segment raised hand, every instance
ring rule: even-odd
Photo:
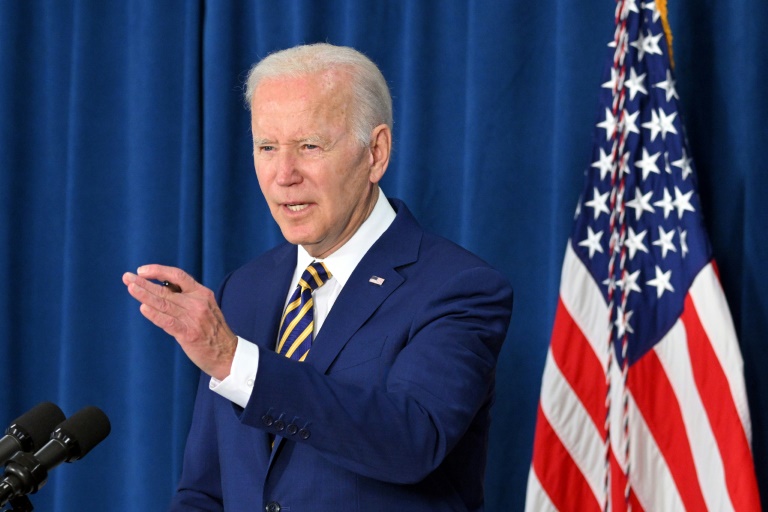
[[[122,279],[128,290],[129,294],[141,303],[140,312],[153,323],[175,338],[190,360],[204,372],[217,379],[222,380],[229,374],[237,343],[237,338],[227,325],[221,311],[216,303],[214,293],[194,280],[190,275],[178,268],[152,264],[139,267],[136,274],[128,272],[124,274]],[[171,283],[171,287],[156,283],[151,280]]]

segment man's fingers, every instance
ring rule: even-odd
[[[129,294],[143,305],[162,313],[172,316],[177,317],[183,312],[183,308],[173,300],[176,294],[161,285],[150,282],[138,277],[131,281],[129,276],[129,281],[127,287]]]
[[[181,334],[181,322],[176,318],[151,307],[145,304],[142,304],[139,309],[142,315],[156,326],[164,330],[168,334],[174,337],[176,337]]]
[[[173,300],[173,296],[182,292],[180,287],[167,281],[166,282],[158,283],[153,282],[129,272],[126,272],[123,276],[122,280],[131,293],[131,285],[140,288],[142,288],[155,295]],[[133,292],[131,295],[138,299]]]
[[[194,290],[198,284],[191,276],[181,269],[174,267],[165,266],[156,264],[142,265],[137,270],[137,275],[143,278],[156,280],[162,283],[166,282],[176,287],[170,286],[171,290],[177,292],[186,292]]]
[[[130,283],[134,282],[137,276],[134,274],[130,272],[125,272],[122,277],[122,281],[127,287]]]
[[[175,338],[188,357],[203,371],[221,380],[229,374],[238,339],[227,325],[220,310],[217,306],[214,293],[209,289],[199,284],[181,269],[156,265],[144,265],[138,269],[136,274],[129,272],[124,273],[122,279],[130,295],[141,303],[140,313],[156,326]],[[170,286],[157,283],[152,281],[166,281],[180,286],[181,293],[173,291]]]

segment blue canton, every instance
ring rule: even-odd
[[[620,349],[623,337],[627,335],[629,364],[634,363],[667,333],[681,315],[687,291],[696,275],[711,260],[711,251],[700,213],[700,201],[696,189],[696,177],[681,118],[678,96],[660,16],[653,2],[627,1],[627,37],[622,43],[625,55],[623,81],[619,65],[606,66],[593,145],[592,163],[586,171],[585,187],[580,199],[571,240],[572,247],[594,277],[612,311],[612,337],[618,364],[624,363]],[[614,89],[623,94],[623,109],[614,108]],[[614,61],[615,44],[611,43],[609,64]]]

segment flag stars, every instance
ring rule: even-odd
[[[603,253],[603,249],[600,242],[603,232],[602,230],[596,233],[592,230],[591,226],[587,226],[588,233],[586,239],[578,243],[578,245],[587,248],[589,252],[589,257],[591,260],[595,252]]]
[[[600,170],[600,179],[604,180],[606,176],[612,174],[613,163],[613,159],[611,154],[605,152],[604,148],[600,148],[600,155],[597,161],[593,162],[590,166]]]
[[[643,146],[642,151],[643,156],[641,160],[635,161],[635,167],[642,169],[642,176],[644,181],[648,176],[651,172],[657,174],[661,174],[656,161],[662,152],[658,152],[653,155],[649,155],[648,150]]]
[[[620,236],[618,231],[614,230],[611,235],[609,242],[609,250],[612,250],[615,254],[619,254],[621,249]]]
[[[668,102],[672,100],[672,98],[679,99],[675,86],[676,82],[673,78],[670,70],[668,69],[666,72],[666,80],[652,85],[655,87],[660,88],[664,90],[665,92],[666,101]]]
[[[617,121],[609,108],[605,108],[605,120],[597,124],[597,127],[602,128],[606,130],[606,140],[610,140],[614,133],[617,125]]]
[[[663,227],[659,226],[658,228],[659,232],[659,237],[652,245],[659,246],[662,252],[662,258],[664,259],[669,251],[678,252],[672,240],[675,234],[675,230],[673,229],[668,232],[664,231]]]
[[[652,35],[649,30],[644,37],[641,32],[638,36],[638,39],[629,44],[638,50],[638,60],[642,62],[645,53],[659,55],[663,55],[659,46],[659,41],[663,34],[661,33],[654,35]]]
[[[638,76],[634,68],[630,68],[630,78],[625,81],[625,86],[629,91],[630,96],[630,100],[634,100],[635,96],[638,92],[647,95],[647,91],[643,83],[645,79],[647,73],[644,73]]]
[[[668,115],[661,109],[651,111],[652,119],[648,122],[642,124],[642,128],[648,128],[651,132],[651,141],[652,143],[660,132],[663,139],[665,141],[667,133],[678,133],[673,123],[677,115],[677,112]]]
[[[625,0],[625,9],[627,9],[629,13],[630,12],[639,13],[639,10],[636,4],[636,0]]]
[[[688,157],[684,147],[682,150],[682,155],[680,159],[671,163],[674,166],[680,168],[682,172],[682,177],[684,181],[688,176],[692,174],[693,170],[691,165],[692,159]]]
[[[614,91],[617,85],[618,81],[619,72],[617,68],[611,67],[610,71],[611,75],[610,80],[602,84],[601,87],[609,89],[612,91]]]
[[[644,238],[647,233],[647,229],[639,233],[635,233],[634,229],[630,226],[628,229],[628,235],[623,245],[629,250],[630,260],[633,259],[637,251],[648,253],[648,250],[643,241]]]
[[[663,191],[663,198],[660,200],[653,203],[653,205],[662,208],[664,212],[664,218],[667,219],[669,215],[669,213],[675,209],[675,206],[672,200],[672,198],[668,190],[665,188]]]
[[[662,138],[664,140],[665,140],[667,133],[671,133],[676,134],[678,133],[674,125],[674,121],[677,115],[677,112],[674,112],[668,116],[666,114],[663,110],[659,109],[659,122]]]
[[[640,274],[640,270],[630,273],[625,270],[624,271],[622,279],[618,280],[616,284],[621,289],[628,295],[633,291],[641,293],[641,288],[636,284]]]
[[[693,193],[693,189],[688,192],[683,194],[677,186],[675,186],[675,199],[671,202],[677,210],[678,217],[682,218],[684,211],[696,212],[690,202],[691,197]]]
[[[605,111],[605,120],[597,124],[597,127],[602,128],[606,130],[606,141],[610,141],[611,137],[616,133],[619,128],[627,136],[631,133],[640,134],[640,131],[637,127],[636,120],[639,114],[639,110],[633,113],[630,113],[624,109],[619,117],[614,116],[610,109],[606,108]]]
[[[664,154],[665,168],[665,172],[668,174],[672,174],[672,171],[669,160],[669,154],[665,150]]]
[[[678,228],[679,232],[679,237],[681,249],[681,253],[683,257],[685,257],[689,251],[687,243],[687,231],[682,229]]]
[[[611,192],[600,193],[596,186],[593,188],[594,192],[593,199],[589,201],[585,202],[585,206],[593,208],[594,217],[595,221],[601,213],[611,214],[607,206],[607,199]]]
[[[609,277],[603,281],[602,284],[606,285],[609,293],[613,291],[616,287],[616,282],[614,278],[613,277]]]
[[[633,313],[633,311],[629,311],[625,313],[622,307],[617,307],[617,317],[614,323],[617,329],[617,334],[619,338],[623,337],[627,332],[632,333],[634,332],[632,328],[629,323]]]
[[[629,44],[636,48],[638,52],[638,61],[642,61],[644,54],[644,35],[640,32],[637,39]]]
[[[626,0],[623,2],[617,2],[616,13],[617,17],[622,18],[622,19],[627,17],[629,12],[640,13],[635,0]]]
[[[662,52],[659,43],[660,40],[663,35],[661,32],[655,35],[651,35],[650,30],[647,35],[643,40],[643,48],[646,53],[653,55],[662,55]]]
[[[629,164],[628,166],[628,161],[630,154],[631,153],[627,152],[622,155],[622,156],[619,163],[619,174],[622,175],[624,174],[629,175],[630,173]]]
[[[639,114],[639,109],[633,113],[628,113],[625,109],[623,119],[624,126],[623,131],[628,136],[629,133],[641,134],[637,127],[636,120]]]
[[[651,11],[653,16],[653,20],[654,22],[658,21],[659,17],[660,17],[660,13],[656,6],[655,1],[650,1],[652,2],[642,2],[641,5],[643,9],[646,9]]]
[[[639,187],[635,187],[635,197],[626,203],[626,207],[634,208],[635,212],[635,217],[639,220],[642,216],[643,212],[647,211],[648,212],[654,213],[655,209],[651,206],[650,202],[653,191],[643,194]]]
[[[655,266],[655,278],[646,282],[647,285],[656,287],[657,298],[661,298],[665,291],[674,292],[674,289],[670,283],[672,271],[670,270],[663,272],[659,266]]]

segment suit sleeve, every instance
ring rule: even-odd
[[[395,483],[413,483],[421,480],[436,469],[461,439],[474,420],[480,408],[487,404],[492,393],[497,359],[510,319],[513,294],[506,279],[488,266],[463,270],[424,295],[417,308],[402,311],[402,318],[392,318],[392,323],[407,324],[401,349],[394,358],[382,384],[366,384],[365,380],[351,382],[336,378],[333,373],[322,374],[309,364],[297,363],[265,350],[262,354],[254,390],[240,421],[257,428],[265,429],[264,417],[272,411],[293,419],[309,436],[292,436],[292,441],[310,445],[333,463],[364,476]]]
[[[195,511],[216,512],[223,512],[221,482],[215,428],[212,399],[214,395],[208,388],[209,376],[201,373],[194,409],[192,422],[185,450],[182,472],[177,491],[172,500],[169,510],[173,512],[191,512]]]

